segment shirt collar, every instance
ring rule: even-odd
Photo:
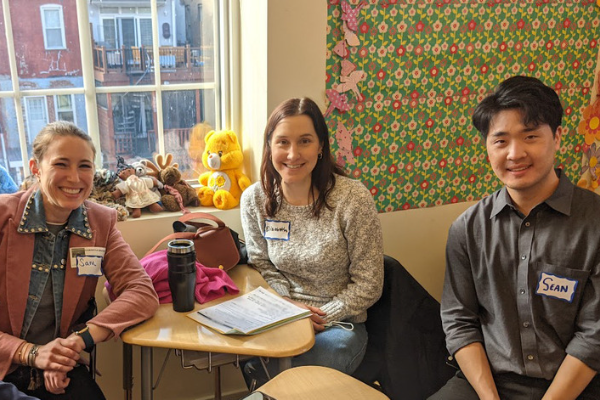
[[[29,233],[48,232],[46,221],[45,211],[43,205],[43,198],[40,190],[36,190],[31,195],[28,200],[19,224],[18,233]],[[89,223],[86,210],[83,204],[71,212],[65,228],[68,231],[87,239],[92,239],[92,232]]]
[[[570,215],[571,205],[574,190],[574,186],[562,171],[561,169],[554,169],[559,179],[559,183],[552,195],[543,202],[556,211],[566,215]],[[505,186],[497,192],[490,219],[494,217],[507,207],[514,209],[515,208]]]

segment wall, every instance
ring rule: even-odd
[[[242,19],[240,28],[242,33],[242,94],[243,124],[242,142],[246,152],[246,171],[255,180],[259,169],[262,134],[269,111],[287,97],[307,96],[324,105],[325,74],[326,2],[321,0],[254,0],[241,2]],[[431,208],[419,209],[380,214],[384,235],[384,251],[396,258],[436,297],[440,297],[444,267],[444,248],[449,224],[472,203],[462,203]],[[212,376],[203,371],[182,370],[175,357],[171,356],[155,397],[162,400],[205,399],[212,398]],[[176,215],[149,216],[144,219],[119,223],[119,227],[139,257],[148,247],[170,231],[170,226]],[[98,380],[109,399],[122,398],[120,343],[110,342],[99,345],[99,368],[105,375]],[[222,370],[223,392],[233,399],[239,398],[245,387],[240,372],[229,366]],[[216,214],[234,229],[241,232],[238,209]],[[134,398],[139,398],[139,350],[134,348]],[[154,360],[155,377],[160,369],[164,351],[156,350]],[[260,46],[268,38],[268,46]]]

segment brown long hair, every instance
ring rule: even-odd
[[[329,133],[324,117],[316,103],[310,99],[305,97],[288,99],[275,108],[268,120],[264,134],[263,153],[261,167],[261,185],[267,197],[265,205],[265,211],[269,217],[273,217],[280,208],[282,192],[281,185],[281,177],[274,167],[271,157],[273,153],[270,144],[272,135],[278,124],[285,118],[294,116],[305,115],[311,119],[320,144],[322,148],[322,154],[311,174],[311,189],[316,189],[318,195],[312,204],[312,215],[318,218],[323,207],[332,208],[327,202],[328,193],[335,187],[335,175],[347,176],[343,168],[336,163],[330,150]]]

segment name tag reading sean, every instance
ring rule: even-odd
[[[569,302],[572,302],[578,282],[579,281],[546,273],[541,273],[541,274],[536,291],[536,294],[555,298]]]
[[[276,240],[281,240],[288,241],[290,237],[291,225],[291,221],[286,221],[266,220],[265,222],[264,235],[265,239]]]

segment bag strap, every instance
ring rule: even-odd
[[[225,223],[220,219],[211,214],[202,212],[190,212],[192,213],[185,214],[181,216],[178,220],[184,223],[190,221],[190,220],[201,219],[209,220],[214,222],[220,227],[226,226],[225,225]]]
[[[174,239],[188,239],[193,241],[196,236],[196,232],[180,232],[176,233],[170,234],[164,237],[151,248],[145,255],[146,256],[147,256],[152,253],[155,252],[158,246],[166,241]]]

